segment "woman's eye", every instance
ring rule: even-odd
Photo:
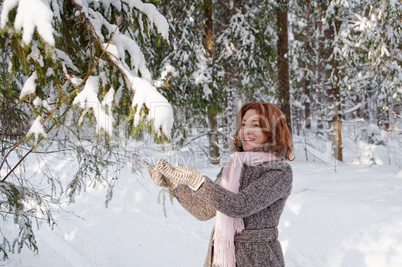
[[[254,124],[254,127],[260,127],[260,125],[258,124]]]
[[[244,127],[245,126],[244,122],[242,125],[241,123],[241,127]]]

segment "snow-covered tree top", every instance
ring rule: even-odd
[[[125,78],[127,82],[119,81],[131,88],[135,94],[132,100],[132,107],[137,106],[134,123],[139,123],[141,109],[145,106],[148,114],[147,119],[152,120],[155,133],[159,133],[169,137],[173,122],[173,112],[170,104],[156,89],[152,84],[151,72],[147,68],[145,58],[140,46],[140,36],[149,36],[150,29],[155,28],[157,33],[167,41],[169,28],[168,23],[164,16],[158,12],[154,5],[137,0],[73,0],[68,2],[69,7],[74,7],[76,10],[74,15],[86,23],[98,46],[103,49],[109,63],[112,63]],[[76,87],[83,90],[74,99],[73,104],[79,105],[83,110],[82,118],[91,108],[97,121],[97,129],[102,129],[112,136],[113,122],[112,109],[107,110],[105,103],[112,105],[115,91],[113,87],[107,95],[108,99],[101,99],[98,88],[103,85],[112,83],[110,79],[111,73],[101,68],[105,66],[105,57],[97,61],[96,73],[78,73],[81,69],[76,66],[73,59],[75,55],[70,55],[57,45],[56,38],[64,33],[59,28],[64,14],[67,0],[4,0],[1,5],[0,27],[3,31],[7,27],[21,33],[23,45],[31,45],[31,53],[29,57],[44,67],[42,52],[38,48],[40,43],[35,36],[35,30],[44,42],[48,44],[47,48],[56,60],[62,64],[65,77]],[[38,76],[36,70],[32,71],[26,80],[20,95],[20,99],[36,93],[38,82]],[[132,27],[120,27],[123,20],[131,25],[138,25],[139,31]],[[10,13],[13,9],[17,10],[13,23],[9,18]],[[116,22],[116,13],[121,14],[120,20]],[[77,76],[90,77],[82,79]],[[99,81],[101,77],[102,85]],[[37,129],[41,127],[33,127]]]

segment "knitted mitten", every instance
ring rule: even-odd
[[[151,178],[156,185],[163,187],[171,187],[175,188],[177,185],[178,184],[170,181],[167,181],[167,178],[160,173],[160,172],[156,170],[154,165],[150,165],[148,168]]]
[[[165,161],[161,160],[157,162],[156,167],[159,172],[165,176],[171,181],[181,184],[185,184],[189,186],[192,190],[196,191],[201,186],[205,179],[200,173],[193,169],[180,165],[176,163],[174,168]]]

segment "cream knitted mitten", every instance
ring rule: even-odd
[[[170,181],[181,184],[185,184],[189,186],[192,190],[196,191],[201,186],[205,179],[200,173],[193,169],[183,166],[179,164],[175,163],[175,169],[170,164],[163,160],[157,162],[155,168],[162,174],[167,177]]]
[[[165,188],[171,187],[175,188],[177,185],[178,184],[171,181],[170,181],[158,171],[156,170],[155,165],[150,165],[148,168],[151,178],[155,184],[162,187],[167,187]]]

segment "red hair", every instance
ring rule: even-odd
[[[286,122],[286,116],[277,106],[271,103],[257,102],[250,102],[243,105],[237,114],[237,127],[232,144],[232,150],[236,152],[240,152],[244,151],[239,136],[242,120],[245,114],[248,110],[255,109],[259,115],[259,122],[263,132],[268,141],[261,148],[266,152],[272,152],[278,156],[283,157],[287,160],[294,160],[289,158],[293,150],[292,147],[292,140],[290,132]]]

